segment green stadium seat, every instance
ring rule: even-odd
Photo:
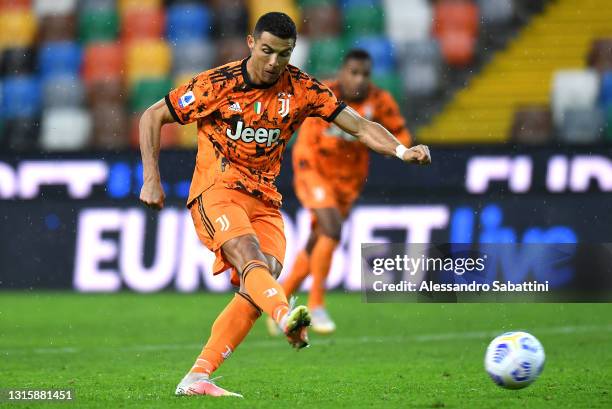
[[[302,8],[314,7],[323,6],[336,6],[338,3],[334,0],[298,0],[297,2],[299,7]]]
[[[86,44],[92,42],[113,41],[118,38],[119,30],[119,18],[116,10],[110,9],[104,9],[100,10],[87,10],[82,12],[79,18],[78,30],[80,43]]]
[[[349,8],[344,11],[344,23],[345,35],[350,37],[355,36],[369,35],[382,34],[384,31],[384,12],[382,7],[355,7]]]
[[[308,73],[318,78],[326,78],[334,76],[341,63],[342,57],[346,52],[345,44],[341,39],[335,38],[328,38],[330,39],[314,40],[312,41],[311,45],[307,70]]]
[[[172,80],[168,77],[163,77],[159,78],[149,78],[138,81],[131,90],[130,97],[130,107],[133,112],[139,112],[143,111],[151,105],[165,96],[172,88]]]
[[[612,143],[612,105],[610,105],[606,110],[605,116],[606,123],[605,127],[604,138],[607,143]]]
[[[391,93],[394,98],[400,107],[401,108],[404,103],[404,95],[403,91],[404,87],[402,79],[400,75],[396,73],[387,73],[389,74],[378,75],[373,78],[373,82],[378,86],[382,88]]]

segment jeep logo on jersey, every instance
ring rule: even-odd
[[[281,130],[277,128],[272,129],[260,128],[255,129],[251,127],[244,128],[244,123],[241,121],[237,121],[236,128],[233,132],[230,127],[227,129],[226,134],[230,139],[237,141],[239,139],[246,143],[255,142],[261,144],[265,143],[268,147],[275,143],[277,143],[281,133]]]

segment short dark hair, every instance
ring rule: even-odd
[[[343,61],[343,65],[345,65],[348,61],[352,60],[365,61],[372,61],[371,55],[365,50],[360,48],[353,48],[345,55]]]
[[[253,36],[258,39],[264,31],[282,39],[292,39],[296,40],[297,36],[297,31],[295,23],[287,14],[280,12],[270,12],[261,16],[258,20],[253,31]]]

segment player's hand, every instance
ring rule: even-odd
[[[157,210],[164,208],[165,194],[163,188],[160,181],[151,182],[145,182],[141,188],[140,197],[140,201],[142,202],[150,208]]]
[[[417,145],[410,148],[404,153],[403,158],[405,162],[418,164],[423,165],[427,165],[431,163],[431,155],[428,146],[424,145]]]

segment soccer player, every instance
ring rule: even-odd
[[[271,12],[260,17],[252,34],[246,38],[251,53],[248,58],[203,72],[147,109],[140,121],[140,140],[144,180],[139,199],[151,208],[162,209],[165,197],[158,165],[160,130],[165,123],[176,122],[183,124],[198,122],[198,154],[187,203],[199,238],[203,244],[215,253],[214,275],[230,269],[231,281],[239,290],[213,323],[210,336],[193,366],[176,388],[176,395],[241,396],[221,388],[210,379],[211,375],[244,339],[262,312],[272,317],[287,337],[290,344],[299,349],[308,345],[307,331],[311,318],[307,307],[289,305],[283,289],[276,281],[284,260],[285,240],[280,210],[281,197],[274,184],[286,145],[293,133],[308,116],[316,116],[335,123],[373,149],[383,154],[397,156],[405,162],[423,164],[431,162],[428,148],[424,146],[408,148],[401,144],[381,125],[367,120],[338,100],[328,87],[288,63],[296,41],[296,26],[285,13]]]
[[[312,215],[311,234],[306,246],[298,255],[292,271],[282,284],[287,296],[293,294],[310,272],[313,278],[308,303],[312,316],[312,328],[315,332],[328,334],[336,330],[335,324],[327,312],[324,301],[325,283],[331,265],[333,253],[340,240],[342,224],[360,193],[368,175],[369,159],[368,149],[359,139],[344,131],[336,125],[317,118],[308,118],[301,127],[293,151],[294,187],[302,206],[310,210]],[[411,138],[397,104],[391,95],[371,83],[372,59],[366,51],[354,48],[346,54],[336,80],[324,83],[339,97],[364,118],[383,124],[402,144],[410,146]],[[269,319],[267,323],[269,332],[274,336],[279,332],[275,323]]]

